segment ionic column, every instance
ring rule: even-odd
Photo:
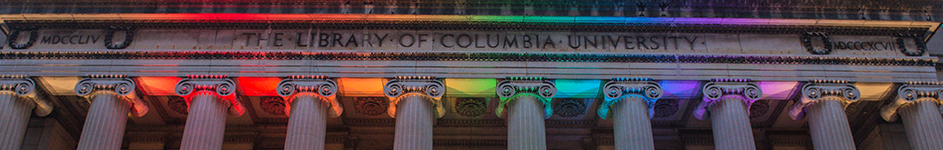
[[[384,91],[390,102],[388,113],[391,117],[396,118],[394,148],[394,150],[431,150],[433,145],[432,141],[433,137],[432,128],[435,119],[441,117],[446,113],[440,99],[444,92],[442,83],[432,77],[397,77],[387,82],[384,87]]]
[[[912,149],[917,150],[936,150],[943,149],[943,118],[940,113],[943,112],[940,108],[943,85],[938,82],[910,82],[901,86],[898,91],[898,98],[892,103],[883,107],[881,115],[886,121],[892,122],[896,120],[899,113]]]
[[[751,150],[756,148],[749,118],[749,106],[762,96],[762,91],[758,86],[747,79],[714,79],[705,85],[703,91],[704,95],[699,107],[695,111],[695,117],[701,120],[705,120],[709,117],[712,125],[713,137],[715,149],[724,149]]]
[[[176,94],[183,97],[187,102],[189,107],[188,115],[181,144],[181,150],[214,150],[221,149],[223,143],[223,139],[227,114],[231,116],[241,116],[246,108],[236,99],[234,82],[225,75],[190,75],[178,82],[175,88]]]
[[[636,78],[616,78],[605,84],[604,89],[605,98],[597,112],[601,119],[607,119],[611,111],[613,122],[615,139],[614,143],[617,150],[627,150],[654,149],[652,132],[650,120],[652,116],[653,106],[656,101],[661,97],[663,91],[659,85],[650,79]]]
[[[79,95],[87,99],[91,105],[88,111],[87,117],[84,124],[77,148],[79,150],[116,150],[120,149],[127,121],[129,115],[131,116],[140,117],[147,113],[148,109],[147,105],[135,95],[135,84],[133,80],[123,75],[91,75],[82,80],[77,83],[74,90]]]
[[[556,88],[552,81],[545,78],[525,77],[510,77],[505,80],[498,83],[496,91],[500,97],[501,101],[495,111],[498,116],[506,116],[508,129],[508,149],[513,150],[527,150],[546,149],[546,137],[544,119],[549,118],[553,112],[551,101],[556,92]],[[504,114],[504,108],[507,108],[507,114]]]
[[[308,150],[312,149],[319,150],[324,150],[327,117],[339,117],[343,111],[343,107],[337,102],[335,94],[337,90],[336,82],[324,76],[292,76],[287,79],[282,80],[277,86],[278,90],[278,94],[288,102],[289,106],[286,106],[285,111],[289,115],[289,119],[285,145],[285,150]]]
[[[848,104],[858,100],[860,96],[859,90],[853,85],[843,81],[832,81],[816,80],[805,84],[802,89],[802,96],[799,101],[790,108],[789,113],[790,117],[795,120],[801,120],[808,116],[808,120],[814,148],[819,149],[842,150],[853,150],[855,147],[852,135],[844,109]]]
[[[33,81],[26,76],[13,76],[5,75],[0,77],[0,149],[8,149],[17,150],[21,148],[30,117],[30,112],[33,111],[39,116],[46,116],[52,111],[53,107],[46,101],[38,98],[35,92],[35,85]]]

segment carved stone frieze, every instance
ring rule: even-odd
[[[743,101],[746,105],[748,110],[751,105],[763,95],[762,90],[754,83],[748,79],[712,79],[711,82],[706,83],[702,91],[704,95],[703,100],[694,112],[695,117],[701,120],[707,119],[707,112],[709,107],[715,103],[722,100],[734,99]]]
[[[260,105],[263,110],[264,111],[270,114],[281,116],[285,116],[286,114],[290,113],[290,111],[286,111],[286,105],[285,100],[275,97],[265,97],[260,100]]]
[[[39,116],[45,116],[51,113],[53,107],[51,103],[46,100],[39,97],[36,92],[35,82],[26,75],[0,75],[0,92],[9,92],[14,94],[22,98],[26,98],[36,103],[34,113]]]
[[[458,98],[455,103],[455,111],[460,115],[467,117],[476,117],[480,116],[486,112],[487,110],[487,103],[485,99],[481,98]]]
[[[444,87],[441,81],[438,80],[433,77],[423,76],[399,76],[401,77],[396,77],[390,80],[385,84],[384,89],[385,94],[389,99],[390,103],[389,108],[387,111],[390,116],[395,118],[397,103],[403,98],[407,96],[420,96],[432,103],[435,111],[434,113],[436,118],[444,116],[446,112],[444,107],[441,103],[441,98],[444,94]]]
[[[814,104],[822,100],[839,100],[846,106],[850,103],[858,100],[861,95],[857,87],[845,81],[819,80],[814,80],[803,85],[801,98],[790,108],[789,113],[790,117],[795,120],[802,120],[805,116],[805,108]]]
[[[277,86],[277,92],[281,97],[287,101],[284,111],[284,114],[290,114],[291,105],[295,98],[300,95],[312,95],[317,97],[324,102],[330,104],[329,116],[334,117],[339,117],[343,112],[343,107],[336,99],[336,92],[339,90],[336,82],[326,76],[290,76],[287,78],[282,80]]]
[[[552,81],[542,77],[507,77],[506,79],[498,83],[496,90],[497,94],[501,100],[495,111],[496,114],[503,117],[504,111],[506,104],[515,99],[516,97],[527,96],[535,97],[544,104],[545,118],[549,118],[553,113],[553,108],[550,100],[555,96],[556,92],[555,84]]]
[[[369,116],[377,116],[382,114],[386,112],[389,106],[389,101],[385,100],[381,97],[357,97],[354,101],[354,105],[358,112]]]
[[[898,109],[905,106],[914,104],[918,102],[930,102],[938,105],[943,104],[943,98],[941,92],[943,92],[943,82],[908,82],[899,87],[896,100],[895,98],[890,104],[883,106],[881,113],[882,118],[890,122],[896,121],[899,118],[898,113]],[[943,113],[943,108],[940,109],[941,113]]]
[[[653,112],[652,118],[662,118],[671,116],[675,114],[679,111],[679,105],[678,100],[667,100],[661,99],[656,101],[656,102],[652,108],[652,112]]]
[[[554,113],[558,116],[566,118],[570,118],[578,116],[584,114],[587,108],[587,106],[583,100],[584,99],[561,99],[554,104]]]
[[[177,83],[175,87],[176,94],[184,98],[188,105],[194,96],[202,94],[206,94],[216,96],[220,100],[228,102],[232,104],[228,113],[232,116],[240,116],[245,112],[245,107],[236,98],[235,91],[236,89],[234,80],[229,79],[227,75],[188,75]]]
[[[622,100],[629,99],[640,99],[645,101],[648,105],[650,118],[654,116],[654,104],[663,94],[663,89],[655,82],[648,78],[614,78],[605,84],[604,91],[605,99],[597,111],[597,113],[601,118],[606,119],[608,118],[610,111],[612,105]]]
[[[95,96],[102,94],[111,94],[118,97],[118,98],[126,101],[131,104],[131,110],[129,113],[134,116],[139,117],[145,115],[148,111],[148,107],[146,103],[135,95],[135,82],[125,75],[89,75],[77,83],[74,89],[78,95],[84,97],[91,103]]]

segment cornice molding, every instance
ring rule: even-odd
[[[855,102],[862,96],[858,88],[846,81],[826,80],[813,80],[803,85],[801,98],[791,107],[788,113],[793,120],[801,120],[805,118],[805,108],[815,104],[824,100],[837,100],[842,103],[844,108],[850,103]]]
[[[146,103],[137,96],[136,91],[136,83],[126,75],[116,75],[110,74],[108,75],[89,75],[87,76],[76,84],[74,89],[77,94],[85,98],[91,104],[95,96],[116,96],[118,99],[127,101],[131,105],[130,114],[136,117],[140,117],[146,114],[150,110]]]
[[[445,91],[443,83],[431,76],[400,76],[389,80],[384,86],[384,92],[390,102],[387,111],[388,115],[393,118],[396,118],[396,113],[398,104],[402,99],[413,96],[420,97],[425,100],[429,100],[432,104],[434,109],[435,118],[439,118],[445,115],[446,111],[441,101],[441,99]]]
[[[752,103],[759,99],[763,94],[762,90],[750,79],[712,79],[711,82],[706,83],[701,91],[704,95],[703,100],[694,112],[695,117],[700,120],[705,120],[708,116],[707,114],[709,107],[719,101],[726,100],[739,100],[743,102],[747,108],[743,111],[748,111],[752,105]]]
[[[336,82],[326,76],[302,76],[289,76],[288,78],[284,79],[276,86],[278,95],[287,101],[284,109],[285,114],[290,114],[291,105],[297,96],[307,95],[308,96],[315,96],[324,103],[330,104],[330,110],[328,116],[334,117],[338,117],[344,112],[343,107],[336,98],[336,94],[338,90],[338,87]]]
[[[597,113],[600,118],[607,119],[610,112],[611,106],[620,101],[631,100],[643,100],[648,106],[649,111],[648,114],[651,119],[654,115],[654,107],[656,102],[663,94],[663,90],[660,85],[659,85],[650,78],[614,78],[604,85],[604,90],[605,99],[599,107]]]
[[[236,99],[236,93],[235,95],[236,86],[234,81],[228,78],[228,75],[188,75],[177,83],[175,87],[175,93],[184,98],[189,106],[194,96],[203,94],[215,96],[220,100],[231,103],[231,105],[228,112],[230,116],[240,116],[245,112],[245,108],[240,101]]]
[[[943,97],[943,82],[907,82],[900,86],[897,92],[897,97],[889,104],[882,107],[881,112],[881,116],[885,121],[892,122],[896,121],[899,118],[898,113],[898,109],[919,103],[931,103],[935,105],[943,104],[942,95]],[[939,112],[943,113],[943,107]]]
[[[54,108],[52,103],[42,97],[38,96],[35,82],[28,76],[24,75],[0,75],[0,93],[9,93],[18,96],[18,97],[27,99],[35,104],[34,113],[38,116],[44,117],[50,114]]]
[[[505,79],[497,84],[496,92],[500,99],[500,102],[495,110],[496,115],[502,118],[506,117],[506,112],[503,110],[507,107],[506,105],[512,100],[516,100],[517,97],[528,96],[533,97],[544,105],[544,118],[546,119],[552,116],[553,114],[552,98],[556,95],[557,90],[554,83],[546,78],[542,77],[506,77]]]

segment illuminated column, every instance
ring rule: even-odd
[[[508,129],[508,149],[513,150],[525,150],[546,149],[546,137],[544,119],[549,118],[552,114],[551,98],[556,94],[556,89],[553,82],[544,78],[524,77],[510,77],[505,80],[498,83],[496,91],[500,97],[501,101],[496,110],[497,116],[506,116]],[[504,108],[507,108],[507,114],[504,114]]]
[[[602,119],[607,119],[612,108],[612,115],[614,127],[614,133],[615,139],[614,143],[617,150],[625,150],[654,149],[652,131],[650,121],[653,105],[661,96],[663,91],[659,85],[650,79],[632,78],[617,78],[605,84],[604,89],[605,98],[598,110],[598,114]]]
[[[52,111],[53,107],[46,101],[38,98],[35,92],[35,86],[34,81],[25,76],[0,76],[0,149],[5,149],[17,150],[21,147],[30,117],[30,111],[34,111],[39,116],[46,116]]]
[[[911,148],[915,150],[938,150],[943,149],[943,124],[943,118],[940,113],[940,107],[943,88],[939,82],[910,82],[901,86],[898,91],[898,97],[894,102],[882,108],[882,117],[889,122],[896,121],[898,112],[900,114]]]
[[[762,91],[758,86],[747,79],[715,79],[705,85],[703,90],[704,96],[703,100],[700,105],[695,111],[695,117],[701,120],[707,119],[709,117],[712,125],[713,137],[715,149],[735,149],[739,150],[756,149],[748,112],[750,105],[762,96]]]
[[[181,144],[181,150],[202,150],[221,149],[223,142],[224,133],[227,114],[231,116],[241,116],[246,108],[237,100],[234,92],[235,88],[234,82],[225,75],[190,75],[178,82],[175,88],[176,94],[180,95],[188,102],[189,110]]]
[[[143,101],[136,97],[135,90],[135,83],[129,77],[122,75],[91,75],[82,80],[77,83],[74,90],[78,95],[86,98],[91,105],[88,112],[77,149],[80,150],[116,150],[120,149],[127,121],[129,115],[139,117],[147,113],[148,107]]]
[[[285,108],[286,114],[289,114],[289,119],[285,145],[285,150],[306,150],[311,149],[320,150],[324,150],[327,117],[339,117],[343,111],[343,107],[336,101],[335,96],[337,89],[336,82],[324,76],[292,76],[287,79],[282,80],[277,86],[279,95],[285,99],[290,105]]]
[[[431,150],[433,145],[432,141],[433,137],[432,128],[435,119],[441,117],[446,113],[440,99],[444,92],[442,83],[432,77],[397,77],[385,83],[384,90],[390,101],[390,105],[388,110],[388,114],[396,119],[395,131],[394,150]]]
[[[859,91],[855,86],[842,81],[828,81],[818,80],[811,81],[803,86],[801,99],[789,109],[789,115],[795,120],[801,120],[807,116],[812,137],[814,149],[845,150],[853,150],[855,147],[852,135],[844,109],[848,104],[859,99],[860,95]]]

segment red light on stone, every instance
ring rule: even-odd
[[[175,87],[177,83],[182,79],[178,77],[137,77],[133,79],[138,83],[139,88],[145,95],[156,96],[178,96],[175,92]]]
[[[283,80],[277,77],[238,77],[236,79],[238,90],[242,92],[243,95],[248,96],[279,96],[276,92],[276,88],[278,84]]]

